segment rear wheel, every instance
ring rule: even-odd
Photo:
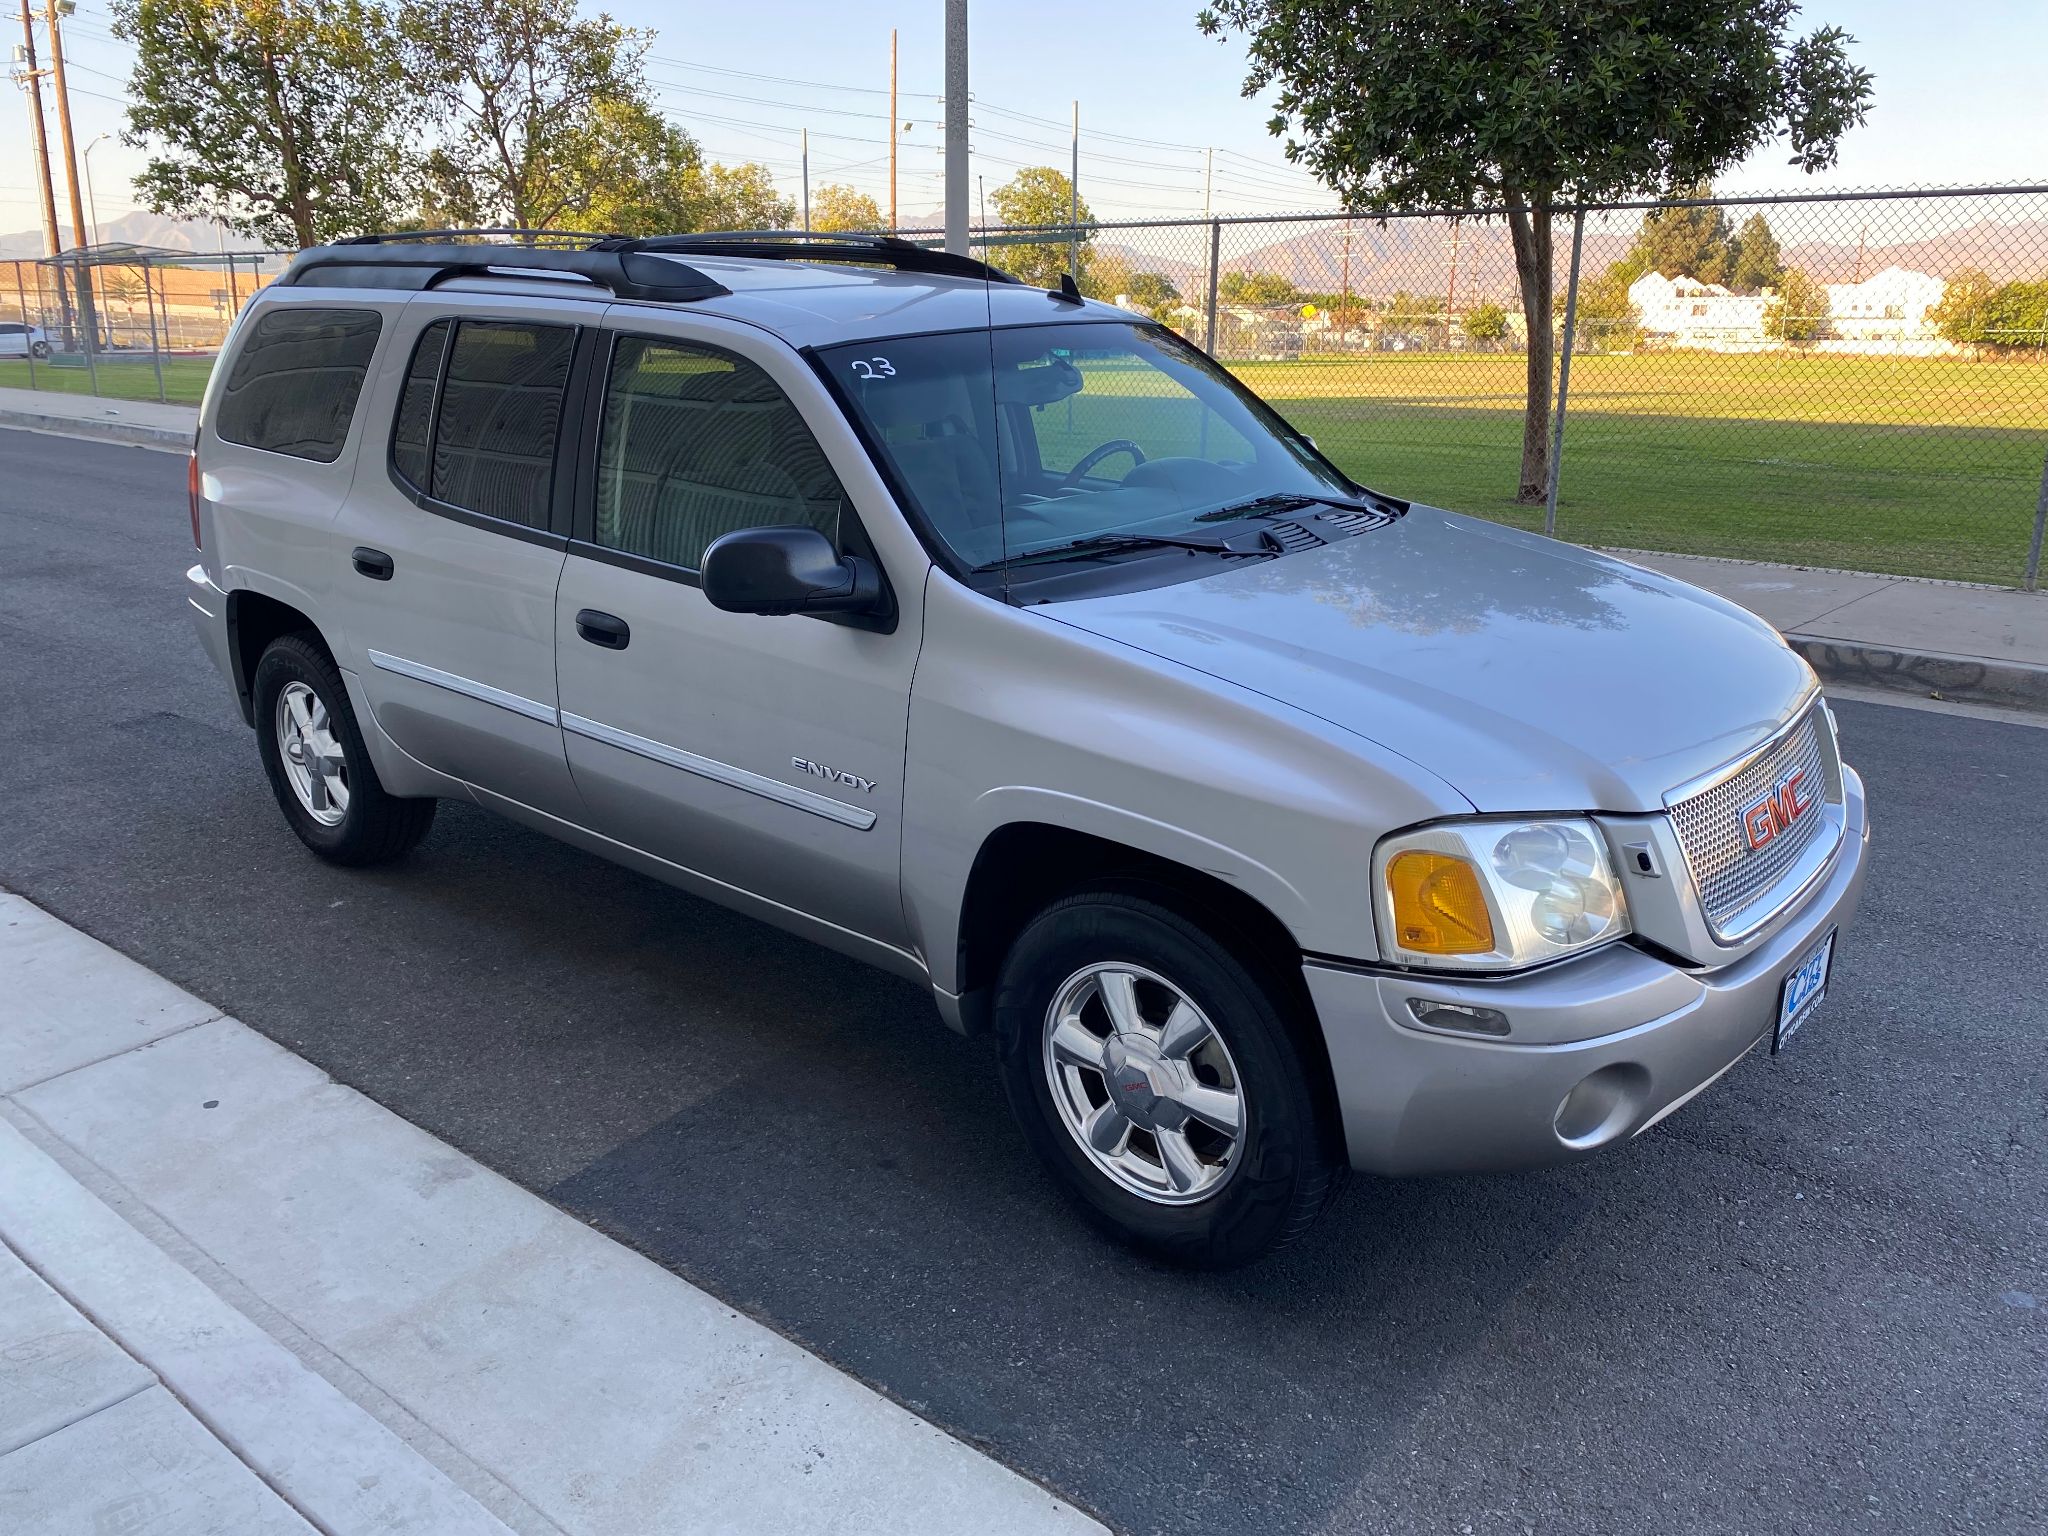
[[[51,346],[47,340],[36,340],[31,343],[30,350],[31,354],[35,359],[42,360],[49,358],[51,354]]]
[[[1230,1268],[1250,1261],[1297,1237],[1319,1215],[1341,1180],[1344,1163],[1287,1029],[1279,990],[1193,922],[1140,894],[1109,890],[1074,895],[1050,906],[1023,931],[1005,961],[996,999],[996,1026],[1007,1093],[1028,1140],[1090,1215],[1120,1238],[1161,1257],[1203,1268]]]
[[[259,749],[277,801],[296,834],[312,851],[337,864],[360,866],[393,860],[413,848],[430,828],[436,808],[435,800],[398,798],[385,792],[371,763],[338,669],[323,649],[307,635],[294,634],[273,641],[259,661],[252,683]]]

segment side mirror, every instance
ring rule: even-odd
[[[841,556],[822,532],[808,526],[775,526],[738,530],[719,537],[704,552],[700,575],[702,592],[713,606],[723,611],[769,615],[808,613],[862,614],[877,611],[882,599],[880,572],[872,562],[858,556]]]

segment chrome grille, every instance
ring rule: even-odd
[[[1796,864],[1828,822],[1822,802],[1833,797],[1832,780],[1826,768],[1825,726],[1816,707],[1756,756],[1736,767],[1728,776],[1667,806],[1707,917],[1717,932],[1723,932]],[[1750,847],[1743,820],[1744,810],[1770,793],[1788,774],[1804,768],[1814,807],[1758,850]]]

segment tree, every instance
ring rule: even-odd
[[[1643,272],[1626,259],[1612,264],[1603,276],[1581,282],[1575,318],[1575,352],[1608,352],[1633,350],[1641,340],[1640,314],[1629,294],[1629,286]]]
[[[1737,243],[1724,211],[1715,206],[1693,205],[1657,209],[1645,214],[1634,246],[1621,263],[1629,281],[1653,269],[1668,278],[1686,276],[1701,282],[1726,284],[1739,258]],[[1703,184],[1686,190],[1688,197],[1711,197],[1711,187]]]
[[[392,225],[406,202],[403,147],[418,117],[418,97],[403,68],[396,30],[384,9],[363,0],[115,0],[112,30],[137,50],[123,141],[150,154],[135,184],[139,198],[156,213],[218,221],[246,237],[303,247]]]
[[[1066,226],[1077,219],[1081,231],[1079,241],[997,247],[990,255],[995,262],[1020,280],[1040,287],[1056,287],[1072,261],[1077,282],[1084,281],[1093,243],[1093,216],[1085,200],[1072,204],[1073,188],[1068,177],[1052,167],[1027,167],[990,195],[1001,223],[1012,226]]]
[[[702,154],[694,139],[639,101],[615,96],[594,103],[588,122],[577,129],[573,143],[563,146],[560,155],[564,183],[574,189],[573,222],[588,230],[625,235],[649,235],[706,228],[697,183],[702,173]]]
[[[444,139],[428,158],[428,178],[437,206],[469,214],[462,221],[544,229],[575,213],[587,223],[603,177],[614,169],[608,149],[597,141],[607,121],[644,133],[652,113],[640,67],[652,35],[619,25],[603,14],[587,20],[576,15],[575,0],[433,0],[409,8],[406,17],[410,73],[423,87]]]
[[[693,222],[681,227],[688,229],[719,230],[787,229],[795,221],[795,203],[779,193],[767,168],[755,162],[733,167],[713,163],[687,175],[684,194]]]
[[[1943,338],[1958,345],[1983,344],[1988,328],[1988,304],[1997,287],[1981,269],[1964,269],[1955,273],[1945,284],[1942,299],[1928,313],[1927,318]]]
[[[1830,307],[1825,290],[1808,275],[1795,267],[1782,271],[1775,293],[1765,308],[1763,327],[1767,337],[1796,344],[1808,343],[1825,337],[1829,329]]]
[[[1182,296],[1176,284],[1165,274],[1146,271],[1133,272],[1125,291],[1129,299],[1155,318],[1164,322],[1181,304]]]
[[[1958,273],[1946,284],[1942,300],[1927,315],[1942,337],[1958,344],[2002,350],[2048,348],[2048,282],[2015,281],[1996,286],[1982,271],[1968,270]]]
[[[1509,333],[1506,311],[1499,305],[1489,302],[1483,302],[1472,307],[1463,317],[1463,329],[1470,339],[1485,343],[1497,343],[1506,339]]]
[[[1249,307],[1267,307],[1299,303],[1302,296],[1293,281],[1274,273],[1254,273],[1234,270],[1223,273],[1218,283],[1218,296],[1225,303]]]
[[[875,199],[848,186],[827,184],[816,189],[811,198],[811,228],[816,232],[878,231],[886,227],[883,215]]]
[[[1764,215],[1759,211],[1745,220],[1736,238],[1738,251],[1728,283],[1736,292],[1750,294],[1776,287],[1785,269],[1781,246]]]
[[[1290,136],[1285,153],[1306,165],[1356,212],[1467,206],[1507,218],[1525,313],[1531,317],[1519,500],[1540,501],[1546,490],[1553,345],[1549,325],[1554,289],[1553,216],[1574,201],[1657,194],[1698,184],[1776,139],[1788,140],[1794,164],[1811,173],[1834,164],[1840,135],[1865,118],[1872,77],[1848,60],[1849,35],[1833,26],[1794,38],[1795,0],[1724,0],[1712,5],[1673,5],[1654,0],[1505,0],[1483,5],[1424,0],[1215,0],[1197,19],[1204,33],[1244,32],[1250,40],[1246,96],[1275,90],[1274,134]]]

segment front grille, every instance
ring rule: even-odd
[[[1816,706],[1757,756],[1740,765],[1726,777],[1667,805],[1709,923],[1723,935],[1800,860],[1829,822],[1825,804],[1833,793],[1826,765],[1825,727]],[[1771,793],[1792,772],[1803,769],[1812,807],[1760,848],[1752,849],[1744,824],[1744,811]]]

